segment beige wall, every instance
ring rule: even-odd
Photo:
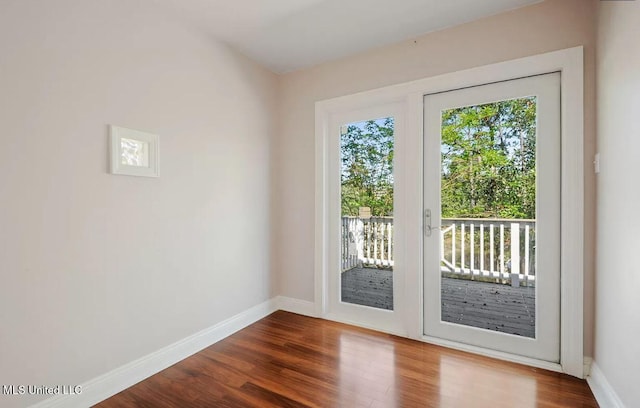
[[[275,267],[279,274],[279,291],[282,295],[312,301],[314,296],[313,264],[314,236],[314,103],[320,100],[473,67],[580,45],[585,45],[585,290],[585,354],[591,355],[593,348],[593,285],[595,242],[595,182],[592,166],[595,143],[594,114],[595,2],[591,0],[548,0],[539,4],[426,35],[417,39],[282,76],[281,83],[280,132],[275,151],[275,208],[279,209],[276,219],[275,244]]]
[[[627,407],[640,407],[640,390],[635,372],[640,365],[640,349],[637,344],[640,333],[640,274],[633,260],[640,248],[640,220],[637,216],[640,200],[640,170],[638,166],[640,147],[640,48],[640,2],[601,2],[599,9],[597,70],[598,94],[598,143],[602,169],[598,177],[598,196],[597,269],[595,353],[595,361],[618,396]]]
[[[200,33],[190,31],[154,12],[153,3],[124,0],[41,1],[31,0],[1,0],[0,11],[0,384],[79,384],[211,326],[275,295],[270,272],[270,146],[276,115],[277,77]],[[107,175],[107,123],[159,133],[161,177],[157,179]],[[0,406],[23,406],[34,399],[0,396]]]

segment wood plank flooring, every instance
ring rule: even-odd
[[[248,327],[97,405],[101,408],[126,407],[434,407],[492,407],[598,407],[585,381],[561,374],[500,361],[338,323],[278,311]]]

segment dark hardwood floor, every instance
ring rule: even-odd
[[[561,374],[496,360],[351,326],[279,311],[97,405],[102,408],[121,407],[466,407],[598,407],[585,381]]]

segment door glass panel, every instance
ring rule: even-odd
[[[461,107],[442,111],[441,136],[441,204],[440,252],[442,321],[532,338],[536,337],[536,115],[536,97],[526,97],[486,104]]]
[[[393,213],[394,178],[393,173],[394,147],[394,117],[387,117],[373,120],[345,124],[341,129],[341,261],[340,298],[342,302],[367,306],[382,309],[393,310],[393,236],[394,232]]]

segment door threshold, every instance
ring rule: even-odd
[[[360,320],[352,318],[343,314],[330,312],[321,315],[320,318],[326,320],[349,325],[366,329],[388,334],[400,337],[406,338],[410,338],[407,334],[401,330],[396,329],[391,327],[386,327],[382,325],[378,325],[374,322],[370,320]]]
[[[467,352],[474,354],[506,361],[525,365],[533,367],[561,373],[564,373],[561,364],[546,361],[518,355],[485,348],[429,336],[424,335],[417,339],[430,344],[431,344]]]

